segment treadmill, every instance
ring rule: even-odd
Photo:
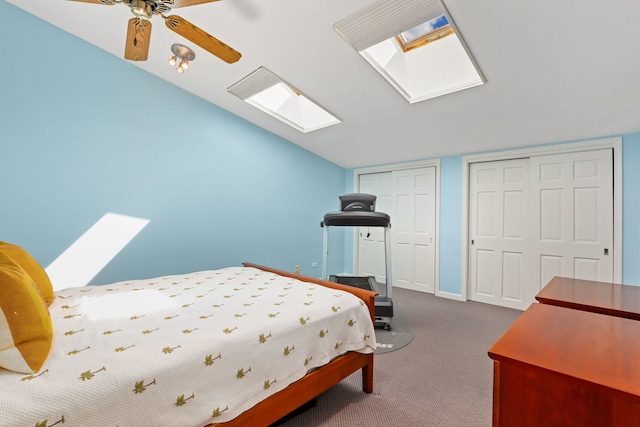
[[[377,280],[372,276],[362,276],[328,275],[328,250],[329,228],[335,226],[353,226],[384,227],[386,291],[384,295],[375,296],[375,320],[377,325],[381,325],[387,330],[391,330],[390,321],[393,316],[392,285],[391,272],[390,225],[390,218],[388,214],[375,211],[376,195],[362,193],[352,193],[339,196],[341,211],[326,213],[320,227],[324,228],[322,273],[323,279],[372,291],[379,292]]]

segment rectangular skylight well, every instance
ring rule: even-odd
[[[413,103],[484,84],[485,80],[461,37],[441,0],[380,0],[335,24],[334,28],[409,102]]]
[[[342,122],[338,118],[264,67],[261,67],[231,86],[227,90],[246,102],[302,132],[306,133]]]

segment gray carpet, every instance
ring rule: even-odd
[[[375,355],[374,394],[362,393],[360,372],[355,373],[319,397],[315,406],[283,424],[282,427],[491,427],[492,395],[492,362],[487,355],[488,349],[520,315],[521,311],[472,302],[459,302],[413,291],[394,288],[394,308],[399,308],[413,330],[414,340],[401,350]]]

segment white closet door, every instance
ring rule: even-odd
[[[531,180],[533,201],[532,220],[533,279],[535,290],[539,290],[555,276],[561,276],[600,281],[613,281],[614,266],[613,241],[613,158],[611,149],[566,154],[535,157],[531,158]]]
[[[374,276],[377,282],[382,284],[386,283],[385,258],[384,229],[380,227],[358,227],[357,231],[358,235],[358,276]],[[360,176],[359,188],[359,192],[376,195],[376,211],[386,213],[391,216],[393,222],[393,181],[391,172],[385,172],[381,173],[365,174]]]
[[[529,228],[529,159],[510,160],[470,164],[469,236],[471,240],[469,273],[470,299],[476,301],[520,309],[525,309],[533,298],[528,288],[529,270],[528,250]]]
[[[391,255],[393,285],[425,292],[434,293],[436,272],[436,167],[429,167],[360,175],[359,192],[377,195],[376,211],[387,213],[391,218]],[[377,227],[358,227],[358,275],[373,275],[379,283],[386,283],[384,243],[384,229]]]
[[[435,292],[435,194],[435,167],[395,171],[392,174],[394,186],[395,215],[392,219],[391,235],[392,251],[394,255],[392,265],[394,282],[395,286],[431,293]]]
[[[538,291],[555,276],[573,277],[587,280],[610,281],[614,280],[613,173],[612,149],[599,150],[472,164],[469,171],[469,235],[471,240],[468,271],[469,299],[524,310],[533,302]]]

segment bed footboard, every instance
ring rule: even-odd
[[[292,384],[285,389],[263,401],[234,419],[225,423],[208,425],[208,427],[244,427],[248,426],[265,427],[277,421],[324,392],[357,370],[362,368],[363,380],[363,387],[365,392],[371,393],[373,385],[373,354],[349,353],[342,356],[321,368],[313,371],[298,381]],[[364,388],[365,378],[368,384]]]

